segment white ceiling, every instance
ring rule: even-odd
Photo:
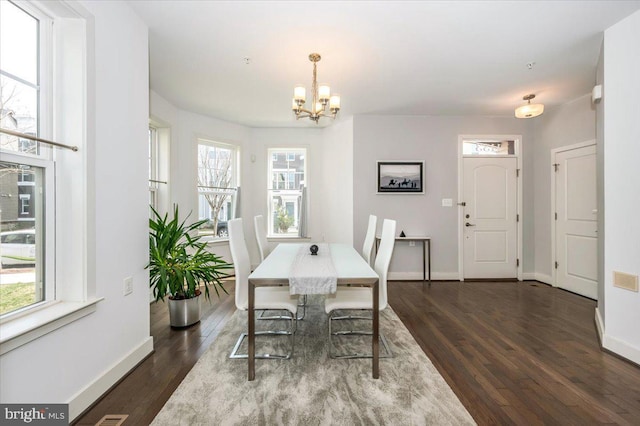
[[[181,109],[254,127],[300,127],[315,125],[308,119],[296,121],[290,109],[294,84],[304,84],[310,92],[313,65],[308,59],[309,53],[318,52],[323,56],[318,65],[318,83],[328,83],[343,99],[339,118],[357,114],[412,115],[470,115],[513,116],[513,109],[523,103],[522,96],[532,92],[547,108],[565,103],[590,92],[595,80],[597,62],[604,30],[640,8],[640,1],[349,1],[133,1],[129,2],[149,27],[151,88]],[[535,62],[531,71],[526,65]]]

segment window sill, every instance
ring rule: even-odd
[[[48,305],[32,312],[6,322],[0,325],[0,356],[8,352],[43,336],[49,333],[96,311],[96,304],[104,298],[97,298],[86,302],[59,302]]]
[[[228,244],[229,240],[228,238],[216,238],[204,239],[200,240],[208,245]]]
[[[281,236],[268,236],[267,239],[270,242],[307,242],[312,240],[312,238],[310,237],[284,236],[280,237]]]

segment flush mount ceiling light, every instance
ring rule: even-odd
[[[309,59],[313,64],[312,99],[311,110],[302,108],[306,100],[306,91],[304,86],[298,84],[294,89],[294,97],[292,103],[292,109],[298,119],[307,117],[318,124],[319,118],[324,117],[335,118],[340,108],[340,96],[336,94],[332,95],[331,94],[329,85],[320,85],[318,88],[317,79],[317,62],[321,61],[321,56],[317,53],[313,53],[309,55]],[[327,103],[329,106],[329,112],[327,112]]]
[[[521,106],[515,109],[515,118],[531,118],[536,117],[542,114],[544,110],[544,104],[531,104],[531,100],[535,98],[535,94],[530,94],[523,97],[523,101],[524,100],[528,101],[527,104]]]

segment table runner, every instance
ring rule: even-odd
[[[310,246],[305,245],[300,247],[292,264],[289,274],[289,280],[290,294],[335,294],[337,286],[337,273],[333,264],[329,244],[318,244],[318,251],[317,255],[311,255],[310,250]]]

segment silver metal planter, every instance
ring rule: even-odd
[[[187,327],[200,321],[201,307],[201,298],[199,294],[198,296],[188,299],[175,300],[170,298],[168,299],[168,303],[170,319],[170,325],[173,327]]]

